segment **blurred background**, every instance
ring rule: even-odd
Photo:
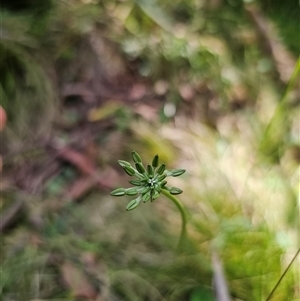
[[[299,248],[299,165],[300,161],[299,94],[299,0],[282,1],[278,0],[57,0],[1,0],[0,80],[1,98],[0,122],[1,138],[0,255],[0,299],[4,301],[73,300],[122,301],[227,301],[226,296],[217,297],[218,283],[213,284],[212,278],[219,275],[225,281],[231,301],[265,301]],[[128,177],[117,163],[118,159],[131,161],[131,149],[138,151],[146,164],[157,153],[170,168],[183,168],[188,171],[181,177],[167,181],[185,191],[179,197],[186,207],[189,218],[189,244],[181,255],[175,251],[180,232],[180,216],[173,204],[162,196],[153,203],[140,204],[132,213],[124,211],[130,197],[114,198],[108,194],[117,187],[129,187]],[[300,300],[300,263],[297,257],[269,300]],[[223,274],[218,270],[217,265],[223,265]],[[216,251],[217,264],[211,259]]]

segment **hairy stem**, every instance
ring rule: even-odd
[[[186,212],[182,204],[178,198],[173,195],[170,194],[168,190],[164,189],[161,190],[162,194],[163,194],[174,203],[180,212],[182,221],[180,239],[179,238],[178,248],[180,248],[181,247],[183,242],[187,235],[186,231],[186,227],[187,219]]]

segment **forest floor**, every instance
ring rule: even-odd
[[[299,81],[300,65],[296,58],[297,49],[295,25],[288,29],[279,24],[287,16],[288,6],[276,23],[278,10],[264,10],[264,5],[243,4],[238,1],[157,1],[117,1],[54,1],[44,6],[4,8],[1,13],[1,71],[0,82],[2,105],[7,115],[7,123],[1,135],[2,170],[1,175],[0,218],[1,244],[0,295],[3,301],[38,300],[153,301],[229,301],[300,300],[298,257],[281,281],[281,277],[299,248],[299,164],[300,160],[299,103]],[[152,203],[140,204],[133,212],[124,210],[131,197],[114,198],[109,192],[119,187],[130,187],[127,176],[118,164],[119,159],[132,162],[131,150],[139,151],[145,163],[151,162],[156,153],[169,168],[184,168],[187,172],[181,177],[168,180],[168,185],[182,188],[183,193],[179,196],[188,214],[188,241],[180,254],[176,248],[180,234],[181,220],[175,206],[162,195]],[[297,24],[297,14],[291,13],[291,24]],[[228,295],[218,295],[225,285]]]

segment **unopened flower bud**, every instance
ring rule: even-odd
[[[140,156],[137,152],[133,150],[132,153],[132,157],[134,162],[137,163],[141,163],[142,161],[141,157]]]
[[[152,164],[153,168],[159,167],[158,166],[159,162],[159,158],[158,154],[156,154],[153,159]]]
[[[139,173],[144,174],[146,171],[143,165],[141,164],[143,163],[139,163],[139,162],[135,164],[136,168]]]
[[[123,188],[118,188],[114,190],[110,193],[112,196],[124,196],[125,194],[125,189]]]
[[[181,194],[183,191],[181,189],[174,187],[173,187],[169,190],[170,194],[175,195]]]

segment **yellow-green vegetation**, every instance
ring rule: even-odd
[[[295,6],[284,7],[271,0],[251,1],[107,0],[52,0],[5,4],[1,7],[0,74],[0,98],[9,118],[0,143],[3,162],[0,201],[0,299],[4,301],[70,300],[123,301],[224,301],[214,295],[219,287],[213,280],[217,272],[212,260],[216,253],[223,268],[225,282],[232,301],[299,301],[299,255],[287,269],[300,246],[299,185],[300,140],[299,123],[299,61],[290,53],[288,81],[282,80],[282,71],[273,52],[263,46],[282,39],[286,48],[296,52],[295,18],[285,27],[286,14]],[[140,153],[149,175],[165,163],[169,170],[180,168],[182,176],[171,179],[169,184],[176,187],[186,213],[184,227],[176,206],[165,199],[170,196],[162,183],[156,187],[163,195],[148,203],[148,191],[144,195],[146,202],[127,212],[126,206],[136,192],[121,171],[133,172],[124,162],[135,162],[142,173],[137,152],[130,156],[133,149]],[[277,18],[270,38],[260,34],[249,14],[250,9],[268,24],[272,22],[268,17]],[[176,248],[181,231],[188,234],[179,252]],[[115,198],[109,194],[112,190],[123,198]],[[160,154],[158,167],[155,154]]]

